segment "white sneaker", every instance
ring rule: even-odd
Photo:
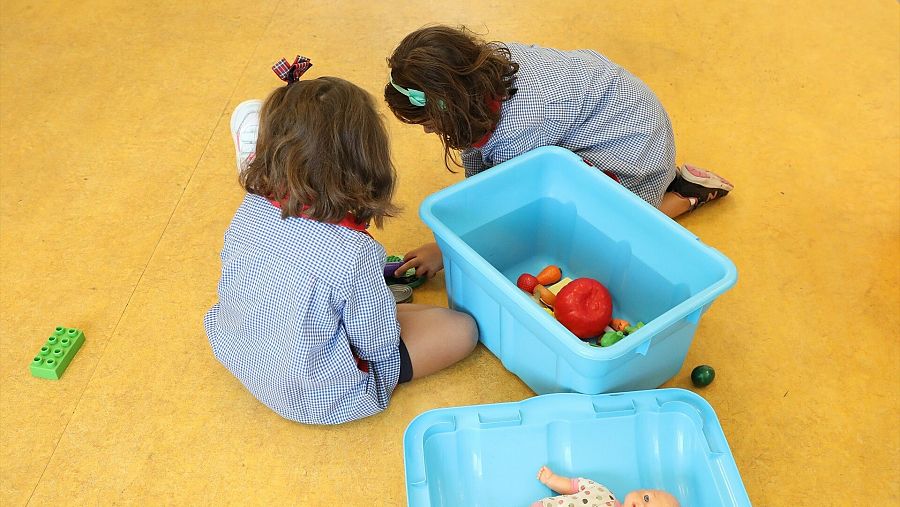
[[[262,101],[258,99],[243,101],[236,108],[231,116],[230,125],[231,132],[236,151],[237,167],[238,173],[242,172],[255,153],[259,127],[259,112],[262,105]]]

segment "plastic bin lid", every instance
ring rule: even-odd
[[[549,465],[556,473],[571,477],[585,477],[606,485],[622,500],[627,492],[636,489],[663,489],[675,495],[683,505],[749,506],[750,502],[719,422],[711,406],[699,395],[683,389],[657,389],[614,394],[588,395],[568,393],[537,396],[520,402],[436,409],[421,414],[410,423],[404,435],[404,456],[409,506],[492,505],[526,505],[553,494],[534,478],[540,466]]]

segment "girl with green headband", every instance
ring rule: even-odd
[[[405,123],[416,124],[442,138],[446,168],[452,163],[463,166],[468,177],[538,147],[552,145],[568,148],[673,219],[727,194],[734,188],[727,180],[711,172],[691,165],[676,166],[674,138],[669,118],[655,94],[639,79],[598,52],[587,50],[565,51],[516,43],[485,42],[464,28],[433,26],[414,31],[404,38],[387,61],[391,71],[384,89],[385,100],[396,117]],[[432,276],[442,268],[442,256],[436,244],[430,243],[407,253],[398,273],[414,267],[418,276]]]

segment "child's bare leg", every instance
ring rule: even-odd
[[[543,466],[539,471],[537,477],[539,481],[547,486],[557,493],[564,495],[576,494],[577,490],[573,485],[573,480],[570,478],[554,474],[550,468]]]
[[[666,192],[658,209],[671,218],[675,218],[685,213],[691,209],[693,203],[687,198],[681,196],[673,192]]]
[[[401,336],[409,354],[413,372],[413,379],[418,379],[446,368],[468,356],[477,344],[478,334],[474,320],[467,314],[444,308],[417,304],[399,304],[397,308],[397,315],[401,330]]]

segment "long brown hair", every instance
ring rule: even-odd
[[[276,89],[266,100],[260,112],[260,126],[255,157],[241,174],[240,181],[247,192],[280,200],[283,218],[303,216],[324,222],[337,223],[351,212],[361,224],[372,220],[380,229],[384,217],[393,215],[398,211],[391,201],[395,187],[396,171],[391,161],[387,133],[382,119],[377,112],[371,95],[352,83],[336,77],[322,77],[312,80],[302,80]]]
[[[441,138],[444,149],[445,166],[449,169],[449,160],[459,164],[449,151],[466,149],[493,130],[499,120],[499,111],[490,108],[489,100],[504,101],[516,93],[513,84],[519,65],[510,60],[510,51],[500,42],[484,42],[465,27],[455,28],[440,25],[422,28],[406,36],[388,59],[392,80],[399,86],[423,91],[427,100],[424,107],[411,104],[408,98],[388,83],[385,87],[385,101],[398,119],[409,124],[429,124]]]

